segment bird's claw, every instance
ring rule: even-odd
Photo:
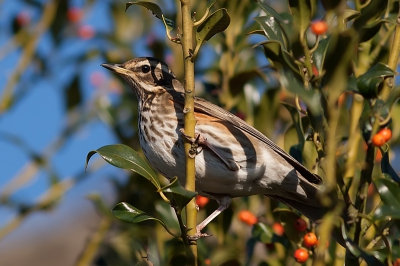
[[[195,134],[195,138],[193,138],[186,134],[183,128],[182,128],[178,131],[180,131],[183,137],[191,143],[191,147],[189,151],[189,157],[192,158],[193,158],[202,151],[202,147],[199,147],[199,145],[203,143],[205,139],[200,136],[200,134]]]
[[[205,237],[209,237],[213,235],[211,234],[204,233],[198,232],[194,235],[190,236],[188,235],[187,237],[189,241],[196,241],[201,238]]]

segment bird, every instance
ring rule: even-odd
[[[144,154],[151,166],[168,179],[176,176],[181,185],[185,186],[185,160],[184,145],[185,141],[197,142],[199,146],[195,153],[196,180],[195,185],[197,194],[216,200],[220,207],[196,227],[195,239],[208,235],[201,232],[205,226],[229,206],[232,198],[256,195],[265,195],[281,202],[297,210],[313,221],[318,221],[326,212],[318,196],[321,189],[321,178],[309,170],[259,131],[228,111],[202,98],[194,97],[195,138],[191,138],[184,133],[184,88],[167,64],[160,60],[150,57],[140,57],[128,61],[122,64],[101,64],[105,68],[114,72],[123,78],[136,95],[138,99],[138,132],[140,145]]]

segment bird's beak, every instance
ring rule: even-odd
[[[105,64],[101,64],[101,66],[110,70],[117,73],[121,73],[121,74],[125,72],[125,69],[120,66],[122,65],[118,64],[109,64],[103,63]]]

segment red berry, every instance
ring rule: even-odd
[[[81,9],[76,7],[73,7],[68,9],[67,16],[69,21],[74,23],[80,21],[82,17],[82,11]]]
[[[312,247],[316,245],[317,243],[317,238],[315,234],[311,232],[306,234],[305,234],[303,238],[303,242],[306,247]]]
[[[199,195],[197,196],[196,197],[196,203],[198,207],[199,205],[199,208],[203,208],[209,201],[210,200],[206,197],[204,197]]]
[[[295,222],[294,226],[297,231],[302,232],[306,230],[307,228],[307,224],[305,220],[301,218],[298,218]]]
[[[378,133],[373,136],[371,140],[373,145],[379,147],[385,144],[386,142],[384,136]]]
[[[319,35],[325,34],[328,28],[328,24],[325,21],[321,20],[320,21],[316,21],[311,24],[311,30],[314,34]]]
[[[316,66],[314,65],[312,65],[312,71],[314,75],[315,76],[319,76],[319,72]]]
[[[400,266],[400,258],[398,258],[393,262],[393,266]]]
[[[23,26],[27,25],[30,21],[31,18],[30,17],[29,13],[25,11],[23,11],[19,13],[16,18],[16,21],[19,26]]]
[[[302,263],[306,262],[309,256],[308,251],[302,248],[300,248],[296,250],[294,254],[294,258],[295,258],[297,262]]]
[[[386,142],[390,140],[392,136],[392,132],[389,128],[385,128],[381,130],[377,133],[383,136]]]
[[[276,222],[277,223],[274,223],[272,227],[273,231],[276,235],[281,236],[284,234],[284,228],[280,223]]]
[[[90,74],[90,82],[93,86],[98,87],[99,87],[104,84],[105,80],[105,78],[103,74],[101,72],[97,71]]]
[[[88,25],[84,25],[80,27],[79,26],[78,33],[79,37],[83,39],[90,39],[94,37],[95,33],[95,32],[92,26]]]
[[[253,225],[257,223],[258,221],[257,217],[254,214],[247,210],[243,210],[239,212],[239,219],[243,222],[249,225]]]

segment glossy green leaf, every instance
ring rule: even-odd
[[[282,34],[283,44],[286,50],[289,50],[291,46],[289,37],[288,36],[288,26],[287,28],[288,19],[285,19],[271,7],[263,2],[264,1],[257,1],[258,4],[261,9],[266,13],[265,17],[269,19],[268,26],[269,24],[273,25],[273,30]],[[256,17],[256,21],[261,24],[257,19]],[[275,28],[279,25],[279,29]],[[264,28],[262,24],[261,26]],[[292,18],[291,15],[290,18]]]
[[[308,107],[315,117],[319,116],[322,112],[320,101],[321,98],[319,90],[307,90],[304,88],[304,84],[300,82],[296,75],[292,72],[288,70],[282,69],[278,69],[280,75],[279,79],[282,85],[288,90],[293,93],[297,94],[300,98]]]
[[[197,45],[202,44],[207,41],[213,36],[218,33],[222,32],[229,26],[230,22],[230,17],[226,9],[218,9],[213,13],[204,21],[197,27],[196,31],[196,35]]]
[[[86,166],[91,158],[97,152],[106,162],[119,168],[126,169],[133,171],[141,175],[150,181],[158,189],[161,187],[158,179],[156,174],[148,163],[134,150],[128,146],[121,144],[114,145],[110,145],[104,146],[96,150],[89,152],[86,159]]]
[[[326,72],[323,78],[325,84],[329,86],[329,97],[334,99],[338,99],[341,94],[347,89],[349,75],[348,74],[355,51],[357,47],[357,39],[351,31],[345,31],[338,34],[332,34],[330,39],[325,58],[323,64],[323,68]]]
[[[374,183],[380,195],[383,204],[377,208],[374,214],[374,219],[378,220],[383,219],[400,219],[400,197],[399,199],[400,192],[400,188],[399,184],[394,181],[387,178],[378,178],[373,180]]]
[[[354,260],[358,260],[358,258],[362,258],[367,264],[368,265],[373,265],[382,266],[386,265],[384,264],[374,256],[370,253],[368,253],[360,248],[359,247],[355,242],[348,237],[345,227],[345,225],[342,221],[341,226],[341,230],[342,236],[345,241],[346,249],[354,255]]]
[[[174,199],[174,203],[178,205],[180,209],[181,209],[187,205],[191,200],[193,198],[197,195],[197,192],[195,192],[187,190],[183,187],[182,187],[178,181],[177,177],[175,177],[170,180],[170,184],[162,188],[158,189],[158,192],[163,192],[167,197],[171,199],[172,198]]]
[[[268,39],[280,42],[287,51],[288,43],[287,45],[287,40],[278,22],[274,17],[270,16],[261,16],[261,17],[254,18],[260,25],[264,31],[265,34]]]
[[[264,50],[264,53],[269,60],[273,63],[274,67],[278,69],[286,69],[295,74],[297,79],[302,82],[302,77],[301,77],[299,68],[294,59],[288,52],[283,49],[282,50],[282,45],[280,42],[276,41],[267,41],[255,45],[254,47],[258,46],[262,46]]]
[[[384,173],[388,175],[395,181],[399,183],[400,183],[400,177],[397,173],[393,168],[390,163],[389,156],[389,152],[382,149],[381,150],[382,155],[381,164],[381,169],[382,173]]]
[[[367,98],[372,98],[377,96],[379,92],[379,87],[386,77],[394,76],[397,73],[388,66],[380,62],[379,62],[365,73],[357,78],[357,87],[360,94]]]
[[[368,25],[368,22],[372,22],[380,17],[385,11],[388,5],[388,0],[381,0],[377,1],[369,1],[369,4],[362,9],[361,11],[361,15],[355,19],[355,20],[352,26],[357,31],[366,25]]]
[[[361,28],[361,37],[360,42],[365,42],[371,39],[380,31],[382,24],[390,22],[390,20],[384,19],[376,21]]]
[[[294,20],[295,26],[299,29],[300,35],[304,35],[306,31],[310,24],[311,20],[312,19],[315,7],[314,6],[314,1],[310,0],[289,0],[290,11],[291,11]]]
[[[313,56],[313,62],[315,65],[319,73],[323,72],[322,71],[324,62],[328,48],[330,37],[328,37],[319,41],[317,49],[314,51]]]
[[[151,216],[144,212],[140,210],[125,202],[121,202],[116,205],[112,210],[112,212],[114,216],[123,221],[129,223],[139,223],[145,221],[153,220],[161,224],[171,235],[175,236],[179,236],[180,235],[173,234],[168,228],[165,223],[161,220]]]

